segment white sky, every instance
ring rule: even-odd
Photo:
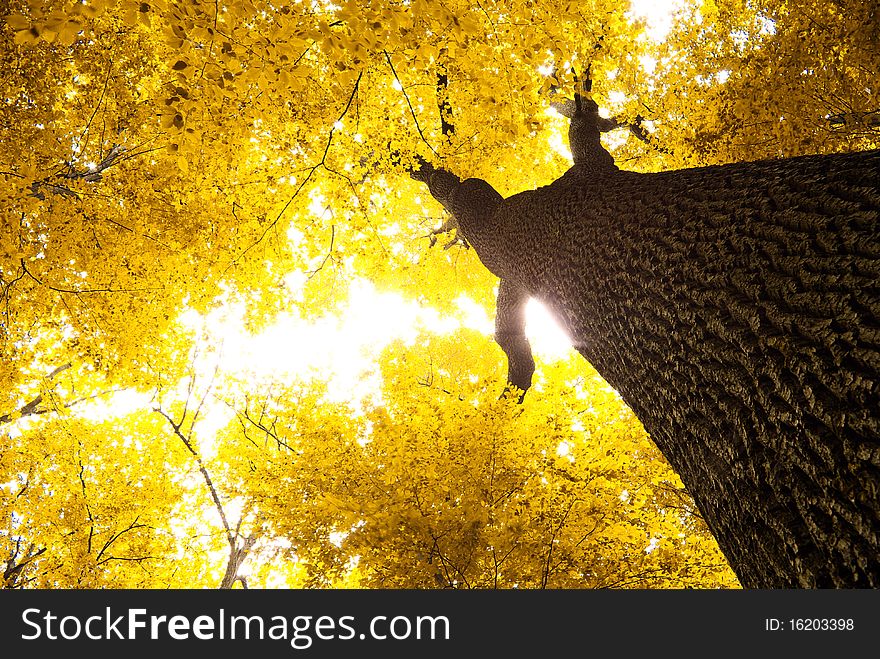
[[[673,14],[688,4],[687,0],[630,0],[630,13],[637,18],[644,18],[647,23],[647,32],[649,37],[656,41],[663,41],[668,33],[672,23]]]
[[[396,294],[378,291],[368,280],[359,279],[352,284],[347,305],[340,316],[328,315],[315,322],[307,322],[291,314],[283,314],[263,332],[253,336],[245,330],[240,310],[226,308],[212,314],[206,320],[211,342],[222,341],[223,367],[225,371],[259,379],[287,379],[314,373],[327,381],[329,398],[342,401],[362,397],[379,385],[378,380],[363,377],[371,371],[380,352],[394,340],[414,341],[420,329],[444,334],[463,326],[490,335],[494,332],[494,320],[480,307],[464,296],[457,297],[453,303],[462,321],[431,308],[425,308]],[[537,355],[549,361],[566,356],[571,351],[571,342],[543,306],[532,300],[527,307],[527,334]]]
[[[327,384],[327,398],[332,401],[357,403],[381,391],[381,382],[374,366],[382,350],[394,340],[414,341],[421,329],[442,334],[464,326],[491,336],[494,331],[494,322],[479,305],[463,296],[455,299],[456,317],[421,307],[397,294],[378,291],[369,281],[361,279],[354,282],[350,290],[349,303],[340,316],[328,315],[310,323],[291,314],[281,314],[272,325],[255,335],[246,331],[241,308],[227,305],[203,317],[194,312],[185,313],[182,321],[200,333],[200,353],[195,365],[197,380],[195,398],[201,398],[219,360],[221,372],[253,384],[255,388],[274,382],[308,381],[314,376]],[[536,356],[551,361],[567,357],[572,351],[571,342],[546,309],[537,300],[528,302],[526,332]],[[79,406],[76,412],[88,418],[102,419],[151,408],[156,404],[151,395],[127,390],[104,399]],[[202,457],[210,457],[214,435],[232,419],[234,413],[225,405],[208,395],[198,425]],[[179,384],[177,397],[186,397],[188,379]]]

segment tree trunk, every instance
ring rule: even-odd
[[[647,174],[577,165],[552,185],[489,204],[483,182],[473,179],[461,183],[458,197],[441,199],[458,218],[461,230],[484,262],[504,283],[539,299],[554,311],[579,351],[623,397],[686,485],[744,587],[880,587],[880,214],[880,150],[846,155],[814,156]]]

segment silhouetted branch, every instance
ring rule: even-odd
[[[437,99],[439,112],[441,123],[441,134],[448,139],[454,134],[454,126],[451,121],[452,113],[452,107],[449,101],[448,92],[448,74],[445,66],[438,66],[437,79]]]
[[[39,395],[24,405],[15,412],[5,414],[0,417],[0,423],[7,423],[18,418],[30,415],[43,413],[37,409],[43,401],[43,396]],[[72,367],[70,362],[56,368],[44,378],[47,380],[51,380],[59,374]]]
[[[259,237],[234,258],[225,269],[224,273],[239,262],[249,251],[264,240],[269,231],[275,227],[288,208],[311,179],[317,169],[325,167],[326,159],[336,131],[336,126],[347,114],[358,92],[363,73],[360,71],[347,102],[341,114],[330,129],[320,162],[310,167],[306,176],[278,213],[275,219],[267,225]]]
[[[28,277],[38,284],[45,287],[50,290],[61,293],[74,294],[115,293],[128,293],[151,292],[162,290],[161,288],[156,287],[133,289],[94,288],[80,289],[73,289],[63,288],[51,285],[41,280],[32,273],[27,267],[24,259],[20,259],[21,268]]]
[[[313,270],[309,272],[308,276],[308,280],[311,280],[317,273],[321,271],[331,257],[333,252],[335,236],[335,225],[331,225],[331,232],[328,250],[327,249],[327,253],[319,266]]]
[[[439,155],[434,148],[426,138],[420,126],[412,104],[394,67],[388,52],[383,50],[385,56],[395,80],[397,81],[400,87],[414,121],[417,130],[422,140],[430,149],[434,155],[439,157]]]
[[[6,567],[3,573],[3,581],[2,588],[7,589],[13,589],[22,587],[28,580],[21,580],[21,576],[23,572],[34,560],[48,550],[44,547],[34,551],[34,544],[29,545],[24,557],[19,562],[18,557],[20,550],[20,538],[16,542],[14,550],[6,562]]]

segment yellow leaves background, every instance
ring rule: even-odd
[[[688,4],[663,42],[655,41],[621,3],[543,1],[298,3],[98,0],[94,1],[7,2],[0,32],[0,485],[0,552],[8,561],[4,585],[12,587],[149,587],[221,585],[232,548],[248,548],[240,573],[250,585],[463,587],[730,586],[736,583],[680,485],[631,415],[579,357],[540,362],[535,387],[521,407],[499,401],[505,361],[486,330],[468,324],[461,298],[491,317],[497,283],[461,244],[431,247],[431,233],[447,219],[443,210],[404,170],[418,156],[463,175],[483,177],[505,196],[548,183],[567,170],[566,122],[548,108],[590,70],[595,100],[623,126],[602,138],[622,168],[648,170],[877,146],[878,39],[869,3],[816,1]],[[240,307],[252,332],[271,327],[284,313],[309,322],[346,309],[351,284],[363,280],[443,316],[458,333],[429,330],[372,354],[371,395],[342,402],[329,395],[327,377],[303,372],[274,378],[236,370],[220,336],[200,336],[191,318]],[[651,136],[646,142],[625,129],[638,119]],[[445,135],[439,112],[444,99],[451,110]]]
[[[323,404],[310,391],[276,390],[224,437],[225,462],[240,479],[240,496],[251,497],[273,535],[300,541],[287,548],[287,558],[300,564],[305,586],[327,586],[343,580],[364,587],[456,588],[627,587],[730,587],[736,583],[716,546],[685,552],[686,544],[707,533],[679,484],[630,412],[622,412],[617,395],[592,371],[561,362],[543,365],[551,373],[536,403],[525,407],[498,398],[499,378],[483,379],[475,374],[496,369],[497,357],[488,337],[464,330],[443,338],[422,335],[410,344],[399,342],[388,346],[380,362],[384,384],[380,401],[359,410]],[[448,374],[432,373],[435,364],[461,364],[461,370]]]

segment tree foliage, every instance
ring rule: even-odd
[[[564,119],[550,108],[589,67],[595,99],[618,127],[604,138],[621,167],[646,171],[785,155],[876,147],[879,118],[877,9],[869,2],[698,2],[684,11],[665,41],[657,43],[619,2],[324,2],[275,5],[263,2],[10,0],[0,27],[0,200],[4,212],[0,244],[0,433],[0,546],[6,586],[72,587],[230,586],[246,574],[250,585],[429,587],[731,586],[735,581],[685,493],[630,413],[579,357],[540,361],[535,395],[523,407],[500,401],[502,354],[473,322],[473,306],[490,315],[497,283],[464,245],[431,246],[444,211],[404,171],[417,157],[487,181],[505,195],[547,183],[568,169]],[[374,353],[367,395],[332,396],[327,374],[269,373],[234,365],[221,334],[200,332],[193,319],[240,308],[249,331],[260,332],[287,316],[304,323],[342,316],[359,281],[438,313],[453,332],[425,328]]]

